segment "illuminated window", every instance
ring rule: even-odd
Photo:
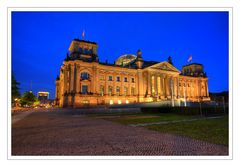
[[[126,104],[129,104],[129,102],[130,101],[126,100]]]
[[[83,100],[82,103],[85,104],[89,104],[89,101],[87,100]]]
[[[113,100],[110,100],[109,103],[111,106],[113,104]]]
[[[108,93],[110,97],[112,94],[112,86],[109,86],[108,89]]]
[[[104,86],[102,85],[100,85],[100,95],[103,96],[104,94]]]
[[[116,88],[116,93],[119,97],[120,93],[120,87],[118,85]]]
[[[99,79],[100,81],[104,81],[105,80],[103,75],[100,75]]]
[[[134,95],[135,93],[135,88],[133,87],[131,87],[131,95]]]
[[[124,87],[124,94],[126,97],[128,90],[128,88],[126,87]]]
[[[122,101],[120,100],[118,100],[118,104],[122,104]]]

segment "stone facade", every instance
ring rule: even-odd
[[[140,49],[137,53],[137,56],[133,55],[126,55],[122,56],[113,64],[99,62],[97,51],[98,47],[96,43],[77,39],[74,39],[69,48],[69,53],[63,63],[60,70],[60,74],[56,80],[56,104],[61,107],[80,107],[87,104],[94,105],[109,104],[107,105],[118,104],[139,103],[143,102],[164,101],[174,100],[183,101],[205,101],[209,100],[208,87],[208,79],[203,71],[203,65],[194,63],[184,66],[182,72],[177,69],[170,63],[166,61],[162,62],[148,61],[143,60]],[[127,63],[119,63],[119,61],[123,61]]]

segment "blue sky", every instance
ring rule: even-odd
[[[31,81],[34,94],[39,91],[50,91],[50,98],[54,98],[55,94],[55,80],[59,72],[60,67],[65,57],[71,42],[74,38],[81,38],[82,31],[85,30],[85,39],[90,41],[97,42],[99,46],[98,53],[101,62],[107,60],[112,63],[120,56],[127,53],[136,54],[137,50],[141,49],[144,60],[166,61],[168,56],[172,56],[174,65],[180,70],[182,66],[188,63],[187,60],[191,54],[195,63],[200,63],[204,65],[204,69],[209,77],[209,92],[218,92],[228,90],[229,85],[228,80],[229,76],[228,72],[229,64],[228,53],[229,49],[228,32],[228,12],[12,12],[12,70],[18,82],[20,82],[21,94],[29,90]]]

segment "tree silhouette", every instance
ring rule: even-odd
[[[22,106],[23,105],[27,105],[29,106],[33,105],[33,103],[37,101],[37,99],[34,94],[30,91],[31,92],[25,92],[22,97],[20,102]]]
[[[12,101],[13,104],[16,98],[20,98],[21,95],[19,91],[19,87],[17,87],[21,84],[18,82],[17,82],[15,78],[13,73],[12,72],[11,85],[11,96],[12,98],[11,97]]]

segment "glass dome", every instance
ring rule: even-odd
[[[121,56],[115,61],[115,65],[121,65],[125,66],[127,64],[131,63],[133,61],[137,58],[137,56],[132,54],[126,54]]]

